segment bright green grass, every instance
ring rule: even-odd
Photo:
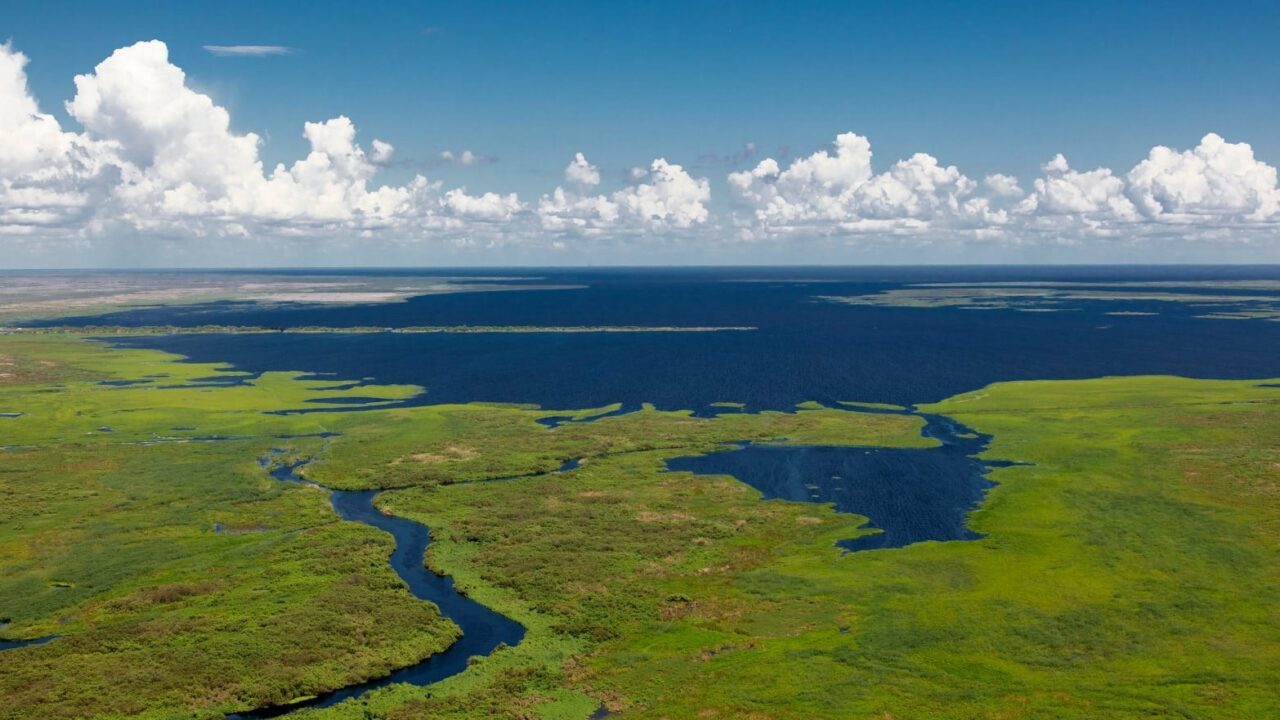
[[[1,422],[0,507],[0,616],[13,618],[5,636],[64,635],[48,645],[0,653],[0,717],[212,717],[223,711],[285,700],[385,672],[444,647],[456,629],[407,593],[384,563],[390,540],[372,529],[337,520],[320,491],[270,482],[255,462],[273,446],[316,459],[308,475],[334,487],[394,487],[379,504],[434,528],[429,564],[454,576],[462,590],[526,624],[526,640],[429,689],[395,686],[306,718],[584,718],[602,703],[626,718],[1267,718],[1280,707],[1280,390],[1251,383],[1145,378],[1000,384],[928,407],[995,436],[988,455],[1032,464],[995,471],[996,487],[971,522],[986,538],[843,555],[833,542],[858,535],[863,518],[812,505],[770,501],[733,479],[663,472],[665,459],[737,440],[924,446],[917,418],[806,407],[794,413],[730,414],[711,420],[652,410],[549,430],[533,421],[544,414],[597,414],[469,404],[279,417],[262,411],[315,406],[308,398],[338,396],[333,384],[272,373],[236,389],[159,389],[219,372],[154,352],[116,350],[66,337],[5,337],[0,346],[0,411],[25,413]],[[96,380],[168,374],[151,385],[110,389]],[[362,387],[345,394],[406,397],[416,388]],[[344,433],[330,441],[272,437],[324,431]],[[586,458],[579,471],[550,474],[567,458]],[[196,435],[230,435],[243,439],[199,444]],[[544,473],[499,483],[488,478]]]
[[[439,537],[430,554],[433,566],[455,574],[484,601],[531,624],[523,654],[534,664],[490,666],[435,688],[434,696],[387,711],[411,692],[315,716],[358,717],[367,708],[394,718],[553,716],[553,689],[571,687],[632,718],[1263,718],[1280,711],[1280,453],[1280,390],[1249,383],[1153,378],[1001,384],[930,407],[997,436],[988,454],[1035,464],[995,471],[999,485],[972,523],[988,537],[976,542],[925,543],[902,549],[842,555],[831,543],[855,534],[859,519],[812,506],[758,501],[754,492],[730,480],[660,472],[665,450],[608,457],[573,475],[392,493],[383,503],[399,513],[433,523]]]
[[[444,648],[457,631],[433,609],[411,598],[385,563],[391,540],[372,529],[338,521],[320,491],[282,487],[267,479],[255,461],[279,442],[270,435],[323,431],[315,416],[272,417],[256,412],[340,393],[284,376],[267,376],[251,387],[189,390],[142,386],[118,389],[96,385],[97,379],[166,374],[156,382],[175,385],[217,372],[210,366],[182,365],[161,354],[112,351],[92,343],[5,338],[0,348],[12,372],[0,385],[0,407],[24,416],[0,421],[0,489],[0,615],[13,623],[3,630],[7,637],[64,636],[48,645],[0,653],[0,716],[30,718],[216,715],[223,711],[288,700],[313,689],[378,675]],[[229,442],[189,442],[180,438],[216,434],[246,436]]]
[[[409,397],[418,388],[387,386],[335,390],[340,381],[302,381],[293,373],[269,373],[236,387],[189,387],[196,379],[225,373],[219,366],[180,363],[165,353],[115,349],[70,337],[8,336],[0,339],[0,413],[22,413],[0,422],[0,596],[5,637],[63,636],[47,645],[0,653],[0,718],[210,716],[337,688],[413,662],[448,645],[457,630],[429,605],[412,599],[385,563],[391,540],[376,530],[338,520],[322,491],[272,482],[256,463],[274,447],[317,459],[310,473],[333,487],[421,486],[551,470],[571,456],[591,463],[660,447],[686,454],[745,437],[776,441],[923,444],[915,418],[860,415],[825,409],[708,420],[651,409],[598,423],[548,430],[534,420],[550,413],[528,408],[467,405],[299,415],[264,414],[274,410],[322,407],[308,399],[350,396]],[[457,679],[453,687],[493,693],[492,675],[500,669],[541,677],[546,691],[538,700],[550,717],[582,716],[594,709],[594,700],[560,687],[563,663],[587,647],[575,631],[566,634],[551,618],[524,614],[531,640]],[[150,383],[120,387],[101,385],[98,381],[150,379]],[[333,440],[279,436],[342,432]],[[385,695],[422,696],[418,690],[401,688]]]

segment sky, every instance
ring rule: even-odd
[[[0,268],[167,266],[1280,262],[1280,53],[1275,52],[1280,4],[1267,2],[1083,2],[597,3],[77,2],[0,2]]]

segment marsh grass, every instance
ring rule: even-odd
[[[392,540],[374,530],[338,520],[322,491],[305,485],[283,485],[268,478],[258,459],[315,458],[308,471],[331,487],[438,486],[446,482],[549,471],[569,457],[600,458],[669,446],[685,452],[744,436],[818,438],[920,442],[912,419],[872,420],[824,410],[749,419],[706,420],[648,409],[602,423],[549,430],[535,421],[548,412],[509,406],[445,406],[299,415],[274,414],[278,410],[344,405],[344,398],[370,394],[399,400],[420,391],[404,386],[352,387],[340,380],[307,380],[295,372],[250,377],[219,366],[183,363],[164,353],[116,349],[74,337],[7,336],[0,339],[7,375],[0,380],[0,406],[18,416],[5,419],[0,466],[0,615],[6,637],[61,636],[47,645],[0,653],[0,717],[216,717],[225,712],[284,702],[385,674],[447,647],[458,631],[429,604],[414,600],[386,564]],[[528,682],[562,679],[560,665],[584,647],[572,623],[552,639],[521,645],[543,662],[520,665],[508,650],[485,662]],[[555,687],[545,697],[549,707],[579,709],[588,697]]]
[[[1280,389],[1259,383],[1150,378],[1000,384],[925,408],[995,436],[986,454],[1028,464],[993,471],[998,484],[969,522],[983,539],[845,554],[834,543],[858,535],[864,518],[809,504],[769,501],[733,478],[665,472],[665,460],[739,441],[925,447],[918,418],[805,406],[792,413],[730,413],[711,420],[652,409],[549,429],[536,421],[551,414],[587,418],[600,412],[473,404],[294,415],[265,414],[343,395],[407,398],[417,387],[355,387],[275,372],[219,387],[192,381],[227,369],[65,337],[1,337],[0,411],[22,413],[0,423],[0,602],[5,637],[62,636],[44,645],[0,653],[0,718],[205,717],[321,692],[407,665],[449,644],[457,628],[408,594],[386,563],[392,540],[362,525],[338,521],[321,490],[269,480],[257,460],[279,447],[279,458],[312,458],[307,476],[331,488],[392,487],[378,499],[383,509],[431,526],[430,566],[453,576],[462,592],[526,625],[526,639],[427,689],[395,685],[328,709],[304,712],[306,718],[586,718],[601,704],[627,718],[1263,718],[1280,709],[1280,484]],[[584,459],[572,472],[554,473],[570,457]],[[99,380],[139,380],[148,383],[105,387]]]

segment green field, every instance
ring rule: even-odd
[[[1142,378],[1000,384],[928,407],[994,436],[989,455],[1029,464],[994,471],[998,486],[971,520],[984,539],[842,555],[834,541],[858,535],[864,518],[815,505],[768,501],[735,479],[663,472],[664,460],[738,440],[921,447],[919,418],[807,406],[794,413],[728,414],[710,420],[655,409],[548,430],[537,417],[600,412],[472,404],[282,416],[263,412],[321,406],[306,400],[347,396],[410,397],[415,387],[356,387],[273,372],[228,388],[197,379],[233,373],[150,351],[125,350],[64,335],[0,337],[0,414],[0,464],[0,613],[4,639],[60,635],[48,644],[0,653],[0,718],[207,717],[289,700],[383,674],[445,648],[458,631],[433,608],[412,598],[385,562],[392,540],[374,529],[340,520],[317,488],[273,482],[257,463],[273,449],[313,460],[307,476],[333,488],[396,488],[379,497],[384,508],[432,527],[431,567],[452,575],[469,595],[525,624],[526,640],[431,688],[391,687],[306,718],[586,718],[602,705],[623,718],[1263,718],[1280,714],[1280,390],[1253,382]],[[573,473],[551,473],[570,457],[584,460]],[[147,380],[134,386],[101,385],[100,380]]]

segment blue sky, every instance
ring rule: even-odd
[[[1063,152],[1074,171],[1104,166],[1123,176],[1157,144],[1188,152],[1212,131],[1231,143],[1248,143],[1259,162],[1280,163],[1280,53],[1275,52],[1280,4],[1159,2],[777,3],[274,3],[207,2],[59,3],[3,2],[0,31],[23,56],[30,95],[70,133],[82,128],[62,105],[77,94],[71,79],[139,40],[163,40],[171,63],[185,71],[187,86],[230,112],[232,133],[256,133],[265,167],[307,156],[302,124],[344,115],[354,123],[365,149],[375,136],[395,145],[395,160],[380,167],[377,182],[404,184],[417,174],[472,192],[515,193],[527,204],[564,183],[565,164],[581,151],[600,174],[600,193],[627,186],[629,169],[662,157],[709,183],[711,218],[695,224],[731,235],[733,197],[725,177],[773,157],[781,166],[831,147],[838,133],[853,132],[870,140],[875,172],[920,151],[976,181],[996,173],[1016,176],[1027,195],[1043,164]],[[1228,260],[1277,260],[1274,227],[1247,230],[1253,250],[1230,249]],[[611,250],[627,239],[587,250],[580,242],[561,242],[580,260],[643,260],[644,253]],[[205,51],[206,45],[289,47],[287,55],[225,57]],[[655,260],[681,261],[677,231],[661,238]],[[463,167],[439,157],[469,149],[485,161]],[[787,245],[752,249],[769,260],[787,259]],[[974,259],[1000,260],[1000,252],[986,246]],[[477,263],[521,258],[505,250]],[[821,229],[791,235],[839,236]],[[1192,244],[1194,260],[1213,256]]]

